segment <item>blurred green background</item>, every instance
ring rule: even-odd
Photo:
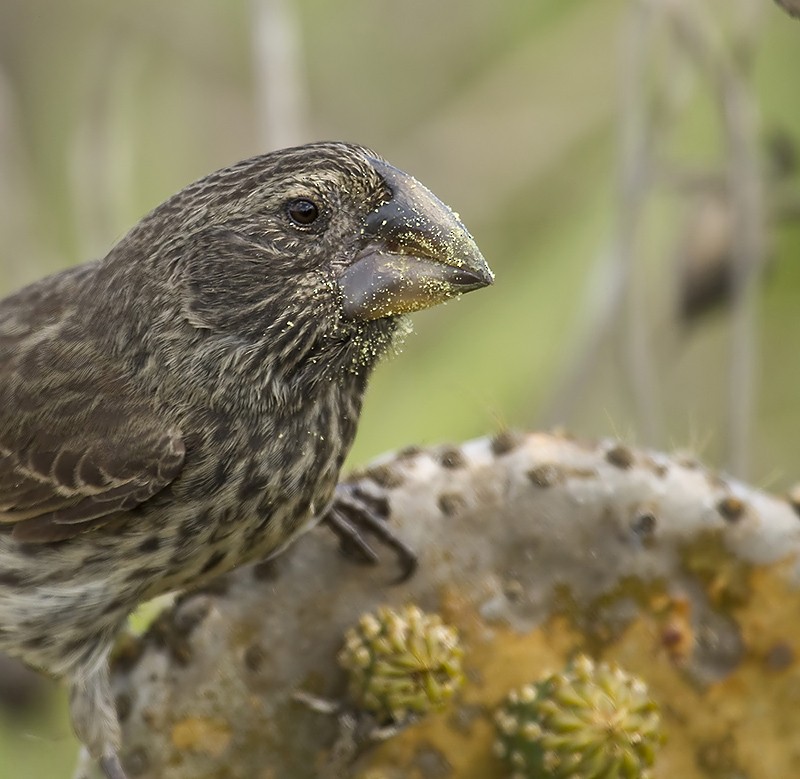
[[[416,176],[461,214],[497,275],[495,287],[419,315],[401,354],[380,367],[372,383],[351,466],[397,446],[463,439],[512,427],[563,425],[580,436],[620,436],[634,444],[692,451],[715,467],[735,463],[743,476],[768,489],[786,490],[800,474],[800,315],[800,216],[796,148],[800,141],[800,25],[767,0],[694,0],[644,3],[631,0],[404,0],[299,0],[159,0],[2,0],[0,17],[0,291],[6,292],[58,268],[100,256],[150,208],[198,176],[269,148],[329,137],[363,142]],[[61,696],[46,693],[46,707],[0,709],[0,778],[68,777],[75,750]],[[729,268],[743,225],[729,181],[742,182],[763,215],[766,270],[748,289],[735,331],[730,301],[703,283],[703,267]],[[746,130],[742,160],[729,144],[736,96],[744,96],[757,124]],[[684,6],[697,27],[682,29],[664,8]],[[621,272],[628,282],[616,298],[613,281]],[[679,312],[690,298],[700,315]]]

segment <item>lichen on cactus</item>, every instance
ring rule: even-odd
[[[345,644],[338,657],[340,665],[347,671],[349,678],[349,694],[357,706],[370,712],[382,723],[401,723],[413,714],[422,714],[443,708],[463,683],[461,663],[463,653],[456,630],[442,622],[438,615],[425,613],[412,604],[397,611],[387,607],[380,608],[376,613],[363,615],[357,625],[346,632]]]
[[[539,681],[511,692],[496,713],[497,737],[494,750],[509,766],[511,779],[647,779],[663,737],[658,709],[642,680],[606,663],[595,664],[590,658],[580,655],[561,673],[548,675]]]

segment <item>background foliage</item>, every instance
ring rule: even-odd
[[[769,261],[751,309],[752,352],[746,366],[755,386],[746,456],[731,455],[729,401],[737,350],[726,305],[688,323],[675,315],[681,265],[713,227],[698,219],[713,187],[660,187],[644,191],[635,225],[619,189],[625,172],[624,130],[644,121],[657,129],[660,166],[691,180],[728,168],[718,90],[687,58],[666,27],[652,24],[637,38],[637,19],[660,3],[616,0],[510,0],[500,5],[476,0],[362,0],[278,2],[274,0],[134,0],[3,0],[0,13],[0,291],[5,292],[61,267],[99,256],[145,212],[186,183],[214,169],[273,147],[326,137],[363,142],[415,175],[460,212],[498,276],[495,287],[445,307],[418,314],[403,353],[380,368],[372,384],[351,465],[400,445],[460,439],[512,426],[563,424],[581,436],[617,435],[648,446],[690,448],[712,464],[750,463],[745,476],[770,489],[785,490],[800,472],[800,381],[798,295],[800,291],[800,221],[793,149],[800,141],[800,112],[796,75],[800,70],[800,26],[766,0],[694,0],[719,50],[729,53],[758,112],[757,136]],[[60,699],[56,711],[26,719],[16,711],[0,715],[0,777],[66,776],[75,750]],[[590,314],[602,308],[621,235],[634,236],[635,278],[620,302],[621,314],[604,330]],[[626,350],[632,332],[644,338],[648,365],[643,368]],[[644,409],[635,384],[642,373],[652,380]],[[658,101],[665,93],[671,101],[663,121]],[[645,97],[629,100],[638,87]]]

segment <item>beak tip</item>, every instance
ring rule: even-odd
[[[465,270],[474,280],[472,288],[475,289],[490,286],[495,282],[495,275],[478,249],[473,243],[473,251],[468,253],[469,259],[462,270]]]
[[[487,271],[476,276],[476,282],[477,280],[476,288],[480,288],[487,287],[493,285],[495,278],[494,274],[487,267]]]

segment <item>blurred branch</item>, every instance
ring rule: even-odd
[[[259,141],[264,151],[294,145],[307,140],[306,121],[307,101],[304,69],[302,61],[302,38],[296,6],[286,0],[252,0],[255,91]]]
[[[662,413],[657,366],[656,322],[646,276],[646,254],[637,244],[647,205],[656,191],[671,190],[683,198],[691,197],[685,223],[669,271],[677,281],[680,310],[694,314],[722,301],[731,305],[731,344],[727,410],[728,458],[731,469],[740,476],[746,472],[754,404],[754,377],[757,373],[756,334],[756,290],[765,259],[765,212],[756,105],[748,81],[759,30],[760,0],[738,0],[724,20],[710,13],[709,5],[695,0],[632,0],[628,27],[623,42],[623,66],[616,238],[607,261],[612,284],[591,284],[592,295],[603,299],[591,307],[594,311],[581,348],[562,381],[547,419],[562,422],[578,401],[596,365],[599,348],[617,332],[625,359],[625,377],[633,393],[636,426],[642,439],[652,444],[663,444],[660,417]],[[725,152],[721,169],[664,160],[674,123],[689,106],[681,77],[684,73],[701,75],[718,104]],[[672,320],[660,326],[658,336],[668,333]],[[727,38],[722,32],[726,22],[730,29]]]
[[[800,191],[794,191],[785,195],[777,205],[775,214],[777,219],[783,221],[800,221]]]
[[[657,397],[657,381],[654,351],[650,342],[646,276],[637,242],[648,193],[652,185],[654,136],[653,117],[648,105],[647,72],[657,8],[652,2],[634,2],[623,44],[620,169],[620,189],[617,209],[618,231],[614,252],[622,270],[625,311],[623,334],[626,376],[631,387],[636,415],[644,441],[653,445],[661,441],[660,404]]]
[[[683,1],[670,3],[670,17],[677,37],[700,71],[706,75],[717,98],[726,147],[725,169],[732,212],[731,227],[732,280],[731,287],[732,319],[727,430],[729,468],[739,476],[747,472],[754,409],[754,381],[757,371],[756,331],[757,327],[757,284],[764,261],[764,210],[759,151],[757,108],[747,83],[758,28],[753,23],[741,30],[736,45],[729,50],[718,42],[711,24],[702,17],[695,4]],[[744,0],[740,4],[746,13],[752,0]]]
[[[585,285],[584,302],[580,308],[583,315],[582,331],[579,337],[580,343],[556,383],[549,402],[541,415],[540,421],[543,427],[548,428],[561,426],[571,417],[582,398],[602,355],[602,347],[610,340],[613,327],[618,320],[627,286],[625,276],[627,268],[607,249],[598,255]]]
[[[586,387],[597,363],[602,345],[609,340],[616,329],[621,335],[625,376],[632,393],[635,416],[641,439],[653,445],[661,441],[660,404],[657,397],[657,381],[653,350],[650,340],[645,290],[646,282],[637,249],[637,242],[648,193],[653,183],[654,167],[654,129],[649,109],[646,79],[650,45],[657,25],[658,4],[637,0],[632,5],[624,38],[620,65],[622,88],[619,134],[619,186],[616,207],[616,234],[611,246],[599,258],[597,268],[587,283],[587,315],[583,342],[554,392],[551,406],[543,416],[547,424],[560,424],[567,419]]]
[[[775,2],[791,16],[796,18],[800,18],[800,0],[775,0]]]
[[[2,291],[6,292],[41,275],[49,264],[43,260],[46,254],[45,242],[36,226],[35,199],[32,195],[28,151],[22,125],[16,85],[4,70],[0,67],[0,234],[2,238],[0,249],[0,267],[2,271]]]
[[[92,53],[96,58],[95,69],[97,76],[95,80],[85,87],[84,103],[72,131],[69,160],[70,205],[73,212],[79,244],[79,255],[83,261],[102,256],[111,236],[113,237],[111,213],[116,192],[130,188],[130,181],[113,181],[111,122],[111,98],[115,90],[121,88],[116,65],[126,56],[123,41],[115,40],[102,46]]]
[[[146,27],[142,32],[123,25],[111,25],[102,39],[92,39],[91,59],[94,78],[82,85],[83,103],[70,133],[72,137],[69,153],[70,206],[74,215],[80,262],[104,255],[110,245],[129,225],[132,218],[139,218],[142,209],[136,195],[139,183],[137,159],[142,138],[137,127],[137,120],[143,109],[141,87],[146,66],[152,55],[152,41],[144,36],[152,34]],[[189,53],[185,60],[193,68],[197,65]]]

